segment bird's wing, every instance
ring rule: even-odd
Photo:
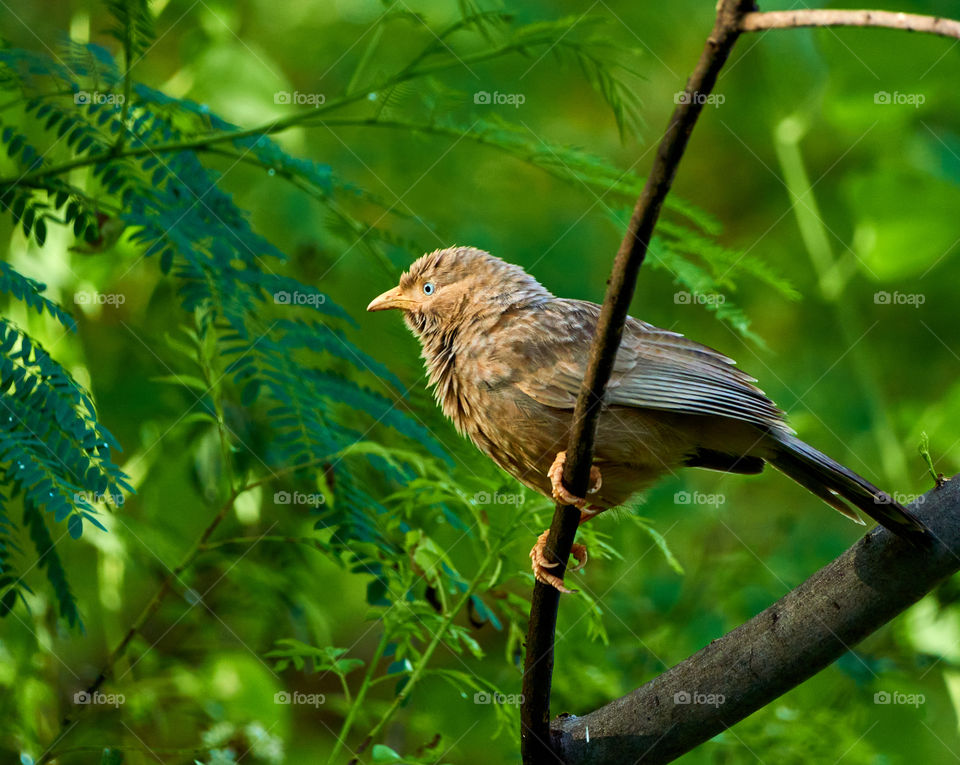
[[[605,397],[608,405],[628,406],[702,415],[714,415],[746,421],[762,427],[785,429],[784,414],[754,385],[755,379],[737,369],[733,360],[706,346],[687,339],[680,334],[629,318]],[[573,409],[585,373],[590,346],[601,308],[597,304],[573,300],[553,300],[542,308],[535,321],[523,322],[518,339],[523,355],[537,374],[520,376],[515,382],[523,392],[538,402],[551,407]]]

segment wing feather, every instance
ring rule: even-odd
[[[755,384],[755,379],[737,369],[732,359],[706,346],[687,339],[683,335],[629,318],[606,393],[607,404],[733,418],[761,426],[788,430],[783,413]],[[573,409],[586,368],[587,354],[601,308],[590,302],[558,299],[546,304],[537,322],[529,324],[518,341],[524,357],[536,357],[541,363],[537,377],[522,376],[515,382],[521,390],[539,403],[556,408]]]

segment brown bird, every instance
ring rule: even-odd
[[[862,524],[855,507],[899,535],[914,539],[924,538],[927,529],[914,515],[866,480],[795,437],[783,414],[729,357],[675,333],[628,317],[598,425],[589,500],[570,495],[561,479],[574,406],[583,378],[601,306],[590,302],[555,297],[523,269],[472,247],[453,247],[421,256],[401,278],[398,286],[373,299],[367,310],[401,309],[406,324],[420,341],[430,384],[444,413],[478,448],[519,481],[546,496],[581,509],[581,522],[622,503],[666,474],[683,467],[699,467],[739,474],[759,474],[767,461],[840,512]],[[568,593],[544,556],[545,532],[530,553],[536,578]],[[581,567],[586,559],[585,547],[575,544],[573,554]]]

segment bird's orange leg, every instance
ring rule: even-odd
[[[576,506],[581,510],[580,523],[582,524],[601,512],[604,508],[594,507],[586,508],[586,499],[573,496],[562,484],[562,476],[567,452],[560,451],[547,474],[551,481],[553,497],[559,503]],[[549,529],[539,536],[530,554],[533,572],[536,580],[553,587],[563,593],[570,593],[574,591],[565,587],[562,579],[548,570],[560,564],[549,560],[544,556]],[[567,570],[575,570],[583,567],[588,559],[587,547],[583,544],[573,543],[570,554],[576,561],[576,565],[570,566]],[[595,493],[601,487],[602,477],[599,468],[591,466],[591,487],[587,493]]]
[[[573,495],[563,486],[562,478],[566,457],[566,451],[559,451],[548,472],[548,476],[551,482],[552,494],[554,499],[559,503],[575,506],[583,511],[588,500]],[[602,487],[602,476],[598,466],[591,466],[589,495],[595,493]]]
[[[549,528],[540,535],[530,553],[532,564],[532,569],[536,580],[553,587],[563,593],[576,592],[565,587],[562,579],[548,570],[559,565],[559,563],[548,560],[545,554],[546,544],[549,533]],[[575,570],[584,566],[588,558],[586,545],[574,543],[571,548],[571,555],[576,561],[576,565],[569,566],[567,570]]]

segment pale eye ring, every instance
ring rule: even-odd
[[[422,290],[424,294],[428,296],[432,295],[436,289],[434,282],[427,282],[423,284]]]

